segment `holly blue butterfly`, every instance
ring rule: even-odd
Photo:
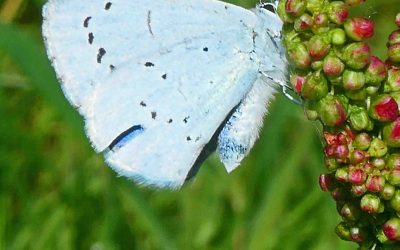
[[[227,171],[233,171],[249,152],[257,138],[268,104],[276,89],[277,83],[285,86],[286,68],[280,33],[282,22],[270,8],[273,4],[260,4],[252,11],[230,4],[215,0],[54,0],[49,0],[43,9],[43,33],[49,57],[55,69],[65,95],[73,106],[78,110],[85,120],[86,132],[95,150],[103,153],[106,161],[116,172],[144,184],[162,187],[178,187],[195,175],[203,160],[212,152],[216,150]]]

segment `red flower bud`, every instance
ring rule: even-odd
[[[392,241],[400,241],[400,219],[396,217],[389,219],[383,226],[383,231],[387,238]]]
[[[365,172],[362,169],[358,168],[353,168],[349,170],[349,174],[348,179],[349,182],[355,185],[361,185],[365,183],[367,176]]]
[[[388,45],[392,45],[395,44],[400,43],[400,30],[395,30],[397,31],[393,31],[389,36],[388,43]]]
[[[390,46],[389,45],[388,52],[388,56],[389,60],[395,63],[400,63],[400,43],[396,43],[398,44],[394,44]]]
[[[328,95],[322,99],[318,102],[318,108],[317,108],[319,116],[323,124],[324,124],[328,126],[338,126],[342,125],[345,121],[347,116],[347,105],[339,98],[335,96],[332,95]],[[348,157],[346,156],[348,155],[344,156],[340,153],[340,157],[338,156],[339,158],[343,159],[342,157]]]
[[[290,76],[290,82],[293,88],[297,93],[301,93],[301,90],[303,85],[305,81],[305,77],[297,74],[294,74]]]
[[[354,18],[347,20],[344,25],[345,29],[346,32],[349,37],[356,41],[360,41],[364,39],[372,37],[374,34],[374,24],[371,20],[364,18]]]
[[[332,190],[333,185],[333,181],[332,176],[325,174],[321,174],[319,178],[319,182],[321,190],[326,192],[327,191]]]
[[[364,161],[366,157],[366,152],[365,152],[361,150],[355,150],[351,152],[350,157],[350,163],[355,164],[356,164],[360,163]]]
[[[383,189],[385,184],[385,180],[382,176],[378,175],[372,175],[374,176],[369,176],[367,180],[366,184],[368,191],[373,192],[381,192]]]
[[[363,72],[354,71],[350,70],[345,70],[343,74],[343,88],[347,90],[352,90],[350,91],[358,90],[364,87],[365,83],[365,76]]]
[[[373,119],[384,122],[392,121],[396,120],[399,115],[399,112],[397,102],[389,95],[384,94],[376,97],[372,100],[370,106],[369,110],[369,114]]]
[[[352,194],[356,196],[357,197],[361,196],[367,192],[367,188],[366,188],[365,184],[361,185],[353,185],[351,188],[351,190]]]
[[[295,30],[298,31],[305,31],[311,29],[314,23],[314,21],[312,17],[309,14],[305,13],[295,20],[294,27]]]
[[[315,60],[320,60],[326,56],[329,51],[331,46],[330,45],[329,37],[326,35],[314,35],[310,40],[308,44],[308,48],[310,56]]]
[[[371,56],[371,60],[369,65],[366,71],[365,70],[366,83],[370,85],[377,86],[379,86],[382,81],[386,79],[387,71],[385,63],[377,57],[373,56]]]
[[[400,147],[400,118],[398,119],[397,119],[391,123],[385,126],[382,131],[383,140],[385,141],[388,146],[393,147]]]
[[[350,67],[357,70],[362,69],[368,65],[371,61],[371,53],[369,45],[363,42],[359,42],[355,43],[352,43],[348,45],[344,48],[343,57],[344,62]]]
[[[326,76],[327,75],[329,77],[337,77],[341,75],[345,67],[344,63],[336,56],[332,55],[327,55],[329,56],[325,57],[323,64],[323,70]]]
[[[393,69],[389,69],[388,73],[388,77],[386,82],[385,83],[385,91],[387,92],[391,92],[400,91],[400,69],[396,68],[391,68]]]
[[[340,1],[334,1],[328,4],[328,15],[330,20],[334,23],[339,24],[339,25],[344,23],[349,14],[347,5]]]
[[[304,13],[304,12],[306,8],[306,1],[302,0],[286,0],[285,9],[287,13],[293,16],[299,16]]]

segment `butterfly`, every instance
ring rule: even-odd
[[[276,3],[259,4],[253,11],[216,0],[86,0],[48,0],[43,9],[43,34],[48,54],[66,97],[84,118],[86,133],[94,149],[104,154],[105,162],[119,174],[143,184],[159,187],[177,188],[193,177],[209,154],[216,151],[228,172],[234,170],[249,152],[258,137],[268,105],[278,85],[285,85],[286,65],[280,31],[283,24],[274,11]]]

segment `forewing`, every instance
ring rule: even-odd
[[[222,2],[207,0],[173,0],[143,1],[116,0],[108,3],[103,1],[51,0],[45,8],[44,15],[46,19],[43,30],[47,41],[48,50],[67,97],[77,107],[86,119],[87,133],[97,151],[107,151],[106,159],[117,172],[157,186],[178,186],[182,184],[201,151],[230,112],[242,99],[250,89],[258,74],[258,62],[254,55],[254,28],[258,25],[256,16],[252,12]]]

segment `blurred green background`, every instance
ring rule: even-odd
[[[333,202],[328,194],[319,190],[318,177],[323,170],[322,145],[315,126],[303,118],[302,108],[291,103],[280,95],[272,105],[260,138],[255,147],[239,169],[228,175],[214,155],[202,167],[196,179],[178,191],[156,190],[138,186],[124,178],[118,177],[103,162],[102,157],[94,153],[84,135],[81,118],[65,100],[46,56],[41,36],[41,10],[44,0],[0,0],[0,249],[238,249],[322,249],[355,249],[356,245],[339,240],[334,233],[334,228],[339,219]],[[385,39],[394,26],[392,21],[399,1],[370,1],[356,12],[360,15],[370,16],[378,22],[377,39],[373,40],[374,51],[384,59]],[[257,1],[238,1],[230,2],[246,7],[253,7]]]

